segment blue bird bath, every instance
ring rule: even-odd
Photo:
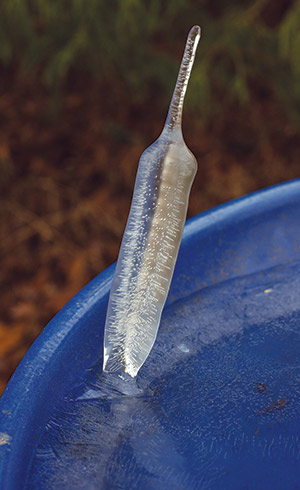
[[[0,488],[4,490],[33,489],[238,489],[300,489],[300,180],[294,180],[232,201],[189,220],[186,225],[173,280],[156,342],[150,355],[137,378],[137,389],[125,396],[102,372],[102,349],[105,315],[114,266],[110,267],[83,288],[51,321],[33,345],[17,369],[0,401]]]

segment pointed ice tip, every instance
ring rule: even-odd
[[[194,25],[190,30],[188,34],[187,43],[185,44],[190,45],[192,45],[192,50],[193,54],[195,54],[199,41],[201,37],[201,29],[198,25]]]
[[[201,34],[201,27],[197,25],[193,26],[190,30],[188,37],[196,38],[198,35],[200,38]]]
[[[196,25],[191,28],[188,35],[182,60],[177,80],[166,121],[165,127],[172,131],[175,128],[181,127],[183,104],[186,91],[192,68],[198,44],[200,39],[201,31],[200,26]]]

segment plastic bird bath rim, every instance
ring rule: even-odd
[[[47,404],[51,406],[62,393],[64,389],[53,381],[57,377],[65,361],[63,357],[66,347],[79,342],[78,336],[85,334],[84,326],[86,317],[93,308],[98,308],[102,315],[96,328],[98,346],[99,352],[102,348],[104,324],[107,301],[115,265],[112,265],[97,276],[72,298],[48,324],[31,347],[15,371],[0,401],[0,487],[4,489],[21,488],[20,481],[25,479],[32,449],[38,442],[40,429],[48,419]],[[222,231],[226,236],[226,228],[241,219],[245,220],[255,218],[258,214],[263,216],[294,201],[299,201],[300,191],[300,178],[261,190],[221,205],[188,220],[185,227],[178,259],[167,303],[177,300],[177,288],[180,281],[187,281],[187,295],[194,291],[222,281],[222,275],[212,277],[208,276],[206,261],[201,265],[207,273],[204,283],[192,283],[183,273],[185,265],[181,258],[191,254],[188,250],[196,239],[204,241],[209,234]],[[76,353],[75,350],[71,368],[76,375]],[[23,441],[28,445],[28,455],[22,453]],[[42,412],[40,423],[35,425],[35,417]],[[232,278],[243,274],[242,270],[230,276]],[[13,484],[11,480],[12,472],[16,473]],[[295,257],[299,257],[299,250],[295,250]],[[88,366],[88,353],[86,364]],[[223,280],[227,278],[225,273]]]

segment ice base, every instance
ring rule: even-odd
[[[82,378],[58,403],[34,455],[27,485],[27,489],[132,489],[137,488],[161,490],[168,488],[199,489],[271,488],[276,489],[293,489],[299,484],[300,444],[299,424],[300,388],[300,262],[295,261],[260,273],[231,280],[204,290],[169,306],[165,309],[156,343],[136,381],[103,374],[97,366],[82,374]]]

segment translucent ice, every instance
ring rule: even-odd
[[[125,374],[102,373],[95,356],[95,364],[69,387],[53,409],[43,434],[36,433],[37,447],[33,455],[25,488],[29,490],[77,490],[120,489],[124,490],[209,489],[271,488],[276,490],[298,488],[300,451],[299,439],[300,369],[300,261],[296,261],[264,271],[227,281],[210,288],[202,289],[169,305],[164,310],[158,336],[148,361],[137,379]]]
[[[130,212],[119,255],[110,295],[105,328],[104,349],[104,371],[113,372],[124,371],[135,377],[149,354],[156,338],[162,312],[170,286],[186,217],[190,189],[197,169],[197,162],[184,142],[181,125],[183,102],[195,55],[200,36],[200,27],[194,26],[189,33],[175,89],[164,128],[160,136],[143,154],[140,160]]]

